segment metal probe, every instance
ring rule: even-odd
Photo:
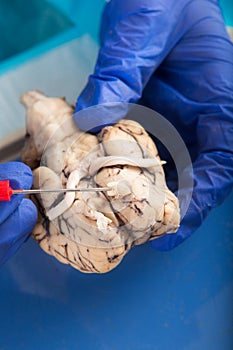
[[[22,189],[11,189],[9,180],[1,180],[0,183],[0,201],[8,201],[10,200],[12,195],[17,194],[29,194],[48,193],[55,192],[59,193],[72,192],[97,192],[102,191],[100,192],[112,190],[108,187],[86,188],[68,189],[64,188],[60,189],[32,189],[28,190]]]

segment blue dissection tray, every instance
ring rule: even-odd
[[[102,275],[87,275],[61,264],[43,252],[31,238],[22,248],[0,271],[0,309],[1,313],[0,342],[0,350],[39,350],[43,349],[70,350],[82,349],[113,350],[197,350],[201,349],[222,350],[231,350],[233,343],[233,261],[233,194],[227,201],[210,215],[200,230],[181,246],[168,253],[159,253],[153,250],[149,244],[135,248],[128,254],[120,265],[110,273]]]
[[[44,253],[32,239],[28,240],[17,254],[0,269],[0,350],[39,350],[43,349],[60,350],[182,350],[232,350],[233,344],[233,193],[223,205],[213,211],[199,230],[183,244],[171,252],[161,253],[154,251],[149,244],[133,248],[120,265],[110,273],[102,275],[87,275],[59,263],[55,259]],[[97,27],[103,2],[98,0],[72,1],[47,1],[49,10],[56,6],[56,10],[53,14],[56,27],[43,33],[47,35],[23,48],[19,42],[11,53],[2,57],[4,69],[9,69],[19,61],[29,59],[33,49],[40,51],[57,44],[78,32],[82,33],[86,25],[93,38],[97,38]],[[7,4],[13,7],[13,3],[25,6],[26,2],[0,0],[0,7]],[[39,13],[46,1],[33,1]]]

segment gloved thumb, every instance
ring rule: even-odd
[[[17,208],[7,220],[1,225],[0,234],[0,265],[2,264],[15,254],[16,252],[29,236],[37,220],[37,210],[33,202],[28,199],[23,199]]]
[[[0,180],[10,180],[10,184],[13,189],[18,189],[22,188],[26,189],[30,189],[32,185],[33,180],[32,171],[28,166],[21,162],[9,162],[7,163],[0,164]],[[0,202],[0,224],[2,224],[16,209],[22,200],[24,196],[22,195],[12,195],[10,202]]]

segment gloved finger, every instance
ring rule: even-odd
[[[230,194],[233,183],[233,154],[230,152],[214,152],[201,154],[193,166],[194,178],[194,187],[191,202],[185,215],[177,232],[173,234],[167,234],[151,242],[153,249],[164,251],[169,250],[180,244],[199,228],[205,218],[213,207],[214,208],[223,202],[226,197]],[[186,189],[181,189],[180,204],[182,207],[182,201],[184,201],[187,194]]]
[[[104,18],[108,18],[104,23],[105,30],[95,69],[94,74],[90,76],[87,85],[79,97],[76,105],[74,119],[78,126],[84,130],[90,130],[99,123],[100,126],[116,122],[120,117],[114,114],[105,113],[101,116],[98,114],[95,118],[95,113],[91,113],[82,118],[77,112],[83,109],[94,105],[112,102],[137,102],[142,94],[142,90],[152,74],[178,40],[180,31],[177,25],[179,15],[174,12],[167,11],[166,1],[152,2],[148,0],[127,1],[119,0],[113,0],[108,3],[104,13]]]
[[[10,184],[13,189],[20,189],[18,188],[30,189],[32,185],[33,180],[32,171],[28,166],[21,162],[10,162],[8,163],[0,164],[0,180],[10,180]],[[24,196],[22,195],[12,195],[10,202],[0,202],[0,226],[11,214],[15,210],[22,200]]]
[[[2,264],[15,254],[16,252],[25,241],[28,237],[32,231],[35,224],[37,220],[37,210],[35,206],[31,200],[27,199],[23,199],[17,208],[7,220],[0,226],[0,265]]]

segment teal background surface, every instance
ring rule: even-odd
[[[153,250],[149,244],[134,248],[117,268],[110,273],[102,275],[93,275],[83,274],[57,261],[42,251],[32,239],[28,240],[17,254],[0,269],[0,350],[33,350],[49,349],[54,350],[191,350],[232,350],[233,344],[233,192],[224,204],[213,211],[200,229],[182,245],[167,253],[160,253]],[[48,1],[34,0],[28,5],[29,1],[0,0],[0,28],[5,28],[11,24],[3,22],[8,18],[15,26],[15,46],[10,51],[6,44],[1,46],[0,74],[6,77],[0,95],[8,89],[11,100],[19,99],[13,77],[23,67],[25,72],[32,61],[45,56],[66,43],[87,34],[93,39],[90,44],[98,42],[98,28],[104,0],[52,0]],[[47,3],[49,14],[52,7],[56,8],[53,27],[48,21],[40,33],[37,20],[26,25],[32,25],[33,30],[27,30],[28,38],[26,43],[22,43],[17,35],[17,28],[32,11],[36,17]],[[232,8],[231,1],[221,0],[226,25],[233,25]],[[77,55],[82,56],[81,47],[88,44],[83,39],[76,48]],[[57,54],[64,63],[67,59],[62,50]],[[11,16],[5,17],[6,5],[10,6]],[[66,85],[61,78],[56,81],[56,85]],[[2,30],[3,36],[9,34]],[[24,9],[19,5],[24,3]],[[35,30],[38,34],[35,40]],[[77,81],[81,77],[77,74]],[[88,61],[85,55],[83,60]]]
[[[48,51],[83,35],[87,33],[92,37],[95,42],[98,42],[98,31],[101,15],[105,0],[65,0],[47,0],[25,0],[22,7],[22,1],[18,0],[0,0],[0,29],[2,34],[0,41],[1,45],[0,60],[0,75]]]
[[[18,0],[0,0],[0,30],[3,34],[1,38],[0,67],[0,74],[35,57],[40,54],[80,36],[87,33],[98,43],[98,32],[101,15],[105,0],[46,0],[25,0],[22,7],[22,1]],[[221,0],[219,2],[222,9],[224,19],[227,25],[233,27],[233,5],[231,0]],[[42,13],[46,13],[46,16],[42,16]],[[4,59],[10,56],[8,60]]]
[[[2,33],[1,42],[0,61],[5,60],[22,52],[51,37],[72,27],[72,22],[60,11],[56,7],[43,0],[32,1],[28,0],[24,0],[24,6],[22,6],[22,1],[18,0],[13,0],[10,2],[6,0],[1,0],[0,5],[0,32]]]
[[[219,2],[223,12],[223,15],[226,25],[231,26],[233,27],[233,4],[232,0],[220,0]]]

